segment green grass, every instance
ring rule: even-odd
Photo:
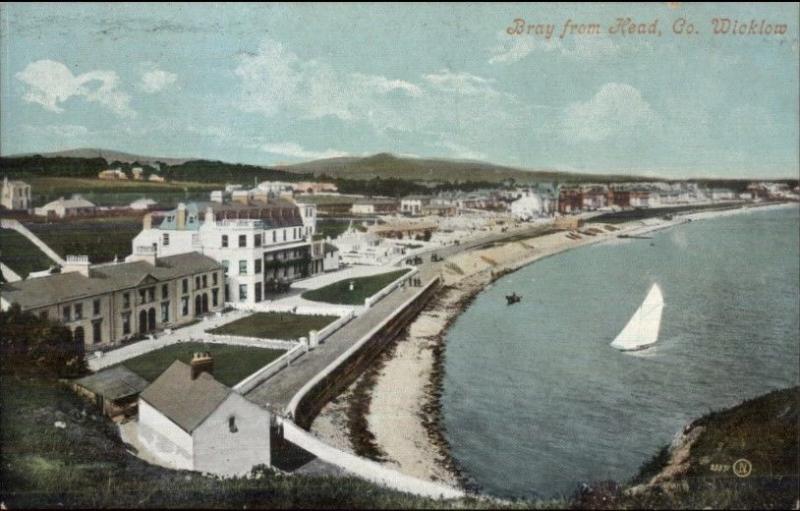
[[[128,360],[123,363],[127,368],[152,382],[170,365],[177,359],[189,364],[194,352],[203,351],[209,351],[214,359],[214,377],[223,384],[230,386],[234,386],[248,376],[282,355],[285,351],[262,348],[193,342],[185,342],[172,345]]]
[[[24,278],[31,272],[46,270],[55,263],[25,237],[17,232],[9,229],[0,229],[0,260],[20,276]]]
[[[308,336],[310,330],[319,330],[339,318],[335,316],[303,315],[297,314],[268,312],[270,313],[256,313],[208,331],[213,334],[233,335],[271,339],[293,340]]]
[[[111,262],[116,257],[122,260],[131,253],[131,243],[134,237],[140,233],[142,229],[141,220],[135,217],[109,217],[103,218],[83,219],[79,221],[54,223],[50,224],[40,223],[25,224],[29,229],[56,252],[63,257],[67,255],[88,255],[92,263]]]
[[[442,501],[422,498],[382,488],[352,477],[329,477],[278,474],[269,470],[262,472],[260,478],[240,478],[220,479],[192,472],[170,470],[147,463],[127,453],[115,426],[99,415],[94,407],[55,381],[26,377],[13,377],[3,374],[0,378],[0,444],[4,448],[0,473],[0,500],[9,508],[169,508],[271,509],[303,508],[310,509],[333,508],[423,508],[486,508],[488,503],[473,499]],[[65,421],[66,429],[58,429],[53,426],[55,421]],[[516,507],[529,507],[531,502]]]
[[[302,294],[302,297],[308,300],[317,301],[335,304],[356,305],[363,305],[365,299],[373,295],[401,276],[410,271],[408,268],[402,270],[366,277],[351,279],[345,279],[315,290],[308,291]],[[349,288],[351,281],[354,285],[352,292]]]
[[[207,200],[210,191],[224,188],[223,184],[191,182],[179,182],[159,183],[143,181],[117,181],[82,178],[52,177],[24,179],[31,184],[34,204],[39,206],[63,196],[68,197],[75,193],[80,194],[86,199],[98,205],[126,205],[133,201],[145,196],[156,200],[160,207],[173,207],[180,201]]]
[[[315,239],[325,239],[328,237],[334,239],[347,230],[350,222],[332,221],[318,221],[316,228]]]

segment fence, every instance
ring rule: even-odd
[[[372,307],[376,303],[400,286],[404,281],[414,276],[418,273],[418,269],[416,267],[412,267],[410,272],[406,273],[397,279],[377,293],[365,299],[364,304],[366,308]]]
[[[249,376],[234,386],[232,389],[241,394],[245,394],[257,386],[271,377],[285,367],[287,367],[296,359],[306,353],[307,347],[305,343],[297,344],[280,357]]]

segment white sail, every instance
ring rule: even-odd
[[[620,333],[611,344],[612,347],[625,351],[641,349],[657,341],[660,328],[661,319],[664,303],[662,294],[658,285],[654,283],[643,302]]]

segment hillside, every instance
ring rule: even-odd
[[[514,179],[518,183],[586,181],[614,181],[644,179],[628,176],[582,174],[563,172],[554,170],[530,171],[494,164],[469,160],[423,159],[400,157],[387,153],[380,153],[375,155],[361,158],[343,157],[317,160],[291,165],[277,167],[283,170],[306,173],[311,172],[318,176],[324,174],[331,177],[352,179],[395,178],[418,181],[476,181],[501,182],[507,179]]]
[[[177,165],[197,158],[182,158],[158,157],[139,155],[119,151],[93,148],[78,148],[66,150],[44,153],[29,153],[4,156],[10,158],[19,158],[37,155],[47,158],[80,158],[87,159],[100,158],[104,159],[108,162],[118,161],[124,163],[131,163],[138,162],[143,164],[148,163],[160,162],[170,165]]]

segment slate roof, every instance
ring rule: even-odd
[[[105,399],[114,400],[135,395],[143,391],[149,384],[145,379],[123,366],[116,366],[76,380],[75,383],[87,389],[96,394],[102,395]]]
[[[149,276],[158,281],[166,281],[202,272],[222,269],[221,265],[211,258],[196,252],[158,258],[156,266],[143,261],[93,267],[90,271],[90,278],[76,272],[63,273],[4,284],[0,290],[3,298],[11,303],[16,302],[25,310],[81,299],[137,286]]]
[[[215,380],[210,374],[203,372],[195,380],[191,379],[191,367],[177,359],[150,385],[140,394],[140,398],[171,420],[185,431],[191,433],[232,393],[232,389]]]
[[[206,209],[210,207],[214,213],[233,219],[237,218],[246,219],[261,220],[267,228],[278,228],[303,226],[302,219],[296,204],[280,199],[274,199],[267,203],[242,204],[240,203],[194,202],[186,204],[186,223],[185,230],[198,230],[204,221]],[[177,209],[165,214],[165,218],[157,227],[162,230],[177,230]],[[274,216],[270,216],[266,213],[278,211]],[[288,215],[281,213],[289,211]]]
[[[80,197],[75,197],[68,199],[63,199],[63,198],[50,202],[41,208],[47,210],[56,208],[60,205],[67,209],[74,208],[88,208],[95,207],[95,205],[89,201]]]

